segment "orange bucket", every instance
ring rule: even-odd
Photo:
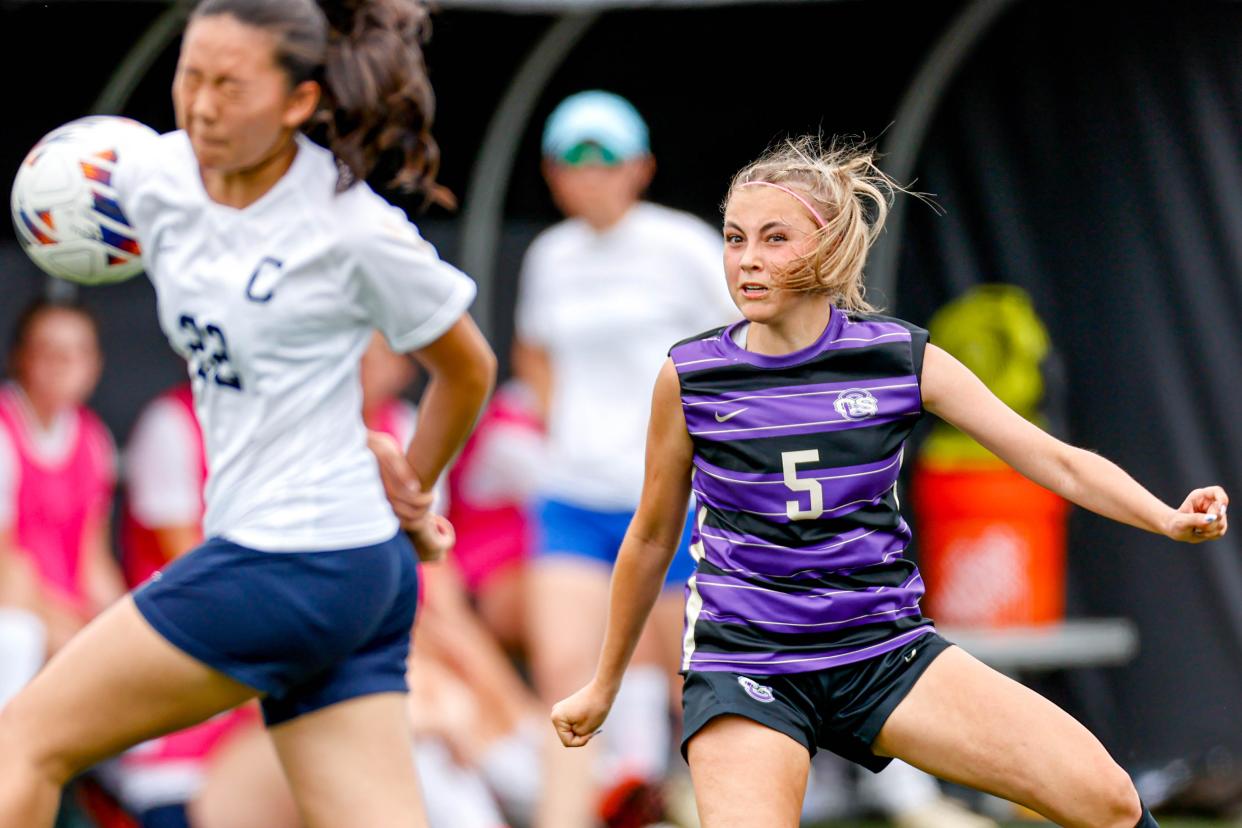
[[[919,467],[914,472],[914,501],[919,533],[919,564],[927,589],[922,608],[927,616],[941,623],[962,626],[1036,625],[1060,620],[1064,617],[1067,502],[1005,466],[987,469],[948,471]]]

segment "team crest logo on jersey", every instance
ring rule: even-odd
[[[839,393],[834,403],[834,410],[847,420],[862,420],[875,416],[878,412],[878,401],[867,389],[849,389]]]
[[[744,676],[739,676],[738,681],[748,695],[753,699],[762,703],[772,703],[775,699],[772,688],[767,686],[761,685],[749,678]]]

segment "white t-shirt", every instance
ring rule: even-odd
[[[539,473],[545,461],[546,444],[543,432],[533,421],[536,404],[533,393],[521,380],[512,379],[497,391],[493,401],[502,394],[509,399],[508,405],[518,406],[532,418],[528,421],[498,417],[485,421],[476,427],[475,437],[476,443],[465,462],[458,480],[459,490],[468,503],[477,508],[495,508],[527,502],[536,495]]]
[[[738,313],[727,291],[722,260],[721,234],[689,214],[644,202],[634,206],[619,223],[601,234],[577,218],[561,222],[535,238],[523,262],[517,319],[518,336],[549,351],[553,374],[553,390],[548,422],[549,457],[539,487],[543,495],[591,509],[618,510],[635,508],[641,490],[646,432],[653,386],[670,347],[681,339],[736,319]]]
[[[124,471],[130,508],[138,522],[147,527],[198,526],[202,519],[201,469],[198,448],[197,424],[184,406],[175,399],[160,396],[143,411],[136,423],[125,452]]]
[[[383,492],[375,460],[368,450],[360,410],[359,359],[377,327],[397,352],[410,352],[440,337],[466,310],[475,295],[474,283],[440,258],[402,213],[362,184],[336,195],[337,166],[330,153],[299,135],[297,156],[288,172],[254,204],[240,210],[215,203],[207,196],[187,137],[180,131],[161,136],[148,151],[121,158],[114,182],[143,247],[146,268],[156,290],[160,324],[174,348],[187,360],[209,465],[204,533],[265,551],[322,550],[373,544],[391,537],[399,527]]]

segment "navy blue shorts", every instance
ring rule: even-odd
[[[588,509],[557,500],[547,499],[538,503],[534,509],[537,536],[536,550],[541,557],[565,555],[598,561],[611,568],[615,565],[620,546],[634,514],[634,510],[604,511]],[[664,582],[665,588],[683,587],[697,567],[689,551],[690,538],[693,525],[693,509],[688,516],[678,548],[672,560]]]
[[[407,692],[405,676],[411,629],[418,600],[418,577],[415,551],[403,532],[384,543],[351,549],[308,552],[261,552],[215,537],[164,568],[132,593],[139,612],[165,639],[199,661],[260,692],[265,721],[271,726],[351,698],[383,692]]]

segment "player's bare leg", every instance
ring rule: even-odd
[[[299,828],[300,820],[291,790],[268,734],[260,722],[243,726],[213,752],[202,787],[189,807],[191,823],[196,828]]]
[[[256,691],[212,670],[171,645],[148,625],[128,596],[101,614],[77,636],[0,712],[0,826],[30,828],[53,825],[61,788],[74,774],[141,741],[195,724],[255,697]]]
[[[1134,828],[1142,813],[1139,798],[1128,775],[1086,728],[1048,700],[979,662],[959,648],[951,646],[934,661],[885,723],[873,747],[877,754],[899,757],[937,777],[997,795],[1031,808],[1057,824],[1073,828]]]
[[[609,593],[608,569],[597,563],[567,556],[536,559],[527,579],[531,594],[527,603],[534,684],[542,700],[548,705],[568,695],[591,678],[602,643]],[[543,785],[535,820],[536,828],[576,828],[593,823],[596,785],[594,769],[599,759],[600,745],[593,743],[575,750],[566,750],[549,727],[544,754]]]
[[[787,735],[743,717],[726,715],[712,720],[691,738],[687,752],[702,828],[798,828],[810,765],[810,757],[806,747]]]
[[[404,693],[382,693],[350,699],[298,717],[269,730],[306,828],[337,828],[348,824],[371,828],[426,828],[427,824],[413,757]]]

